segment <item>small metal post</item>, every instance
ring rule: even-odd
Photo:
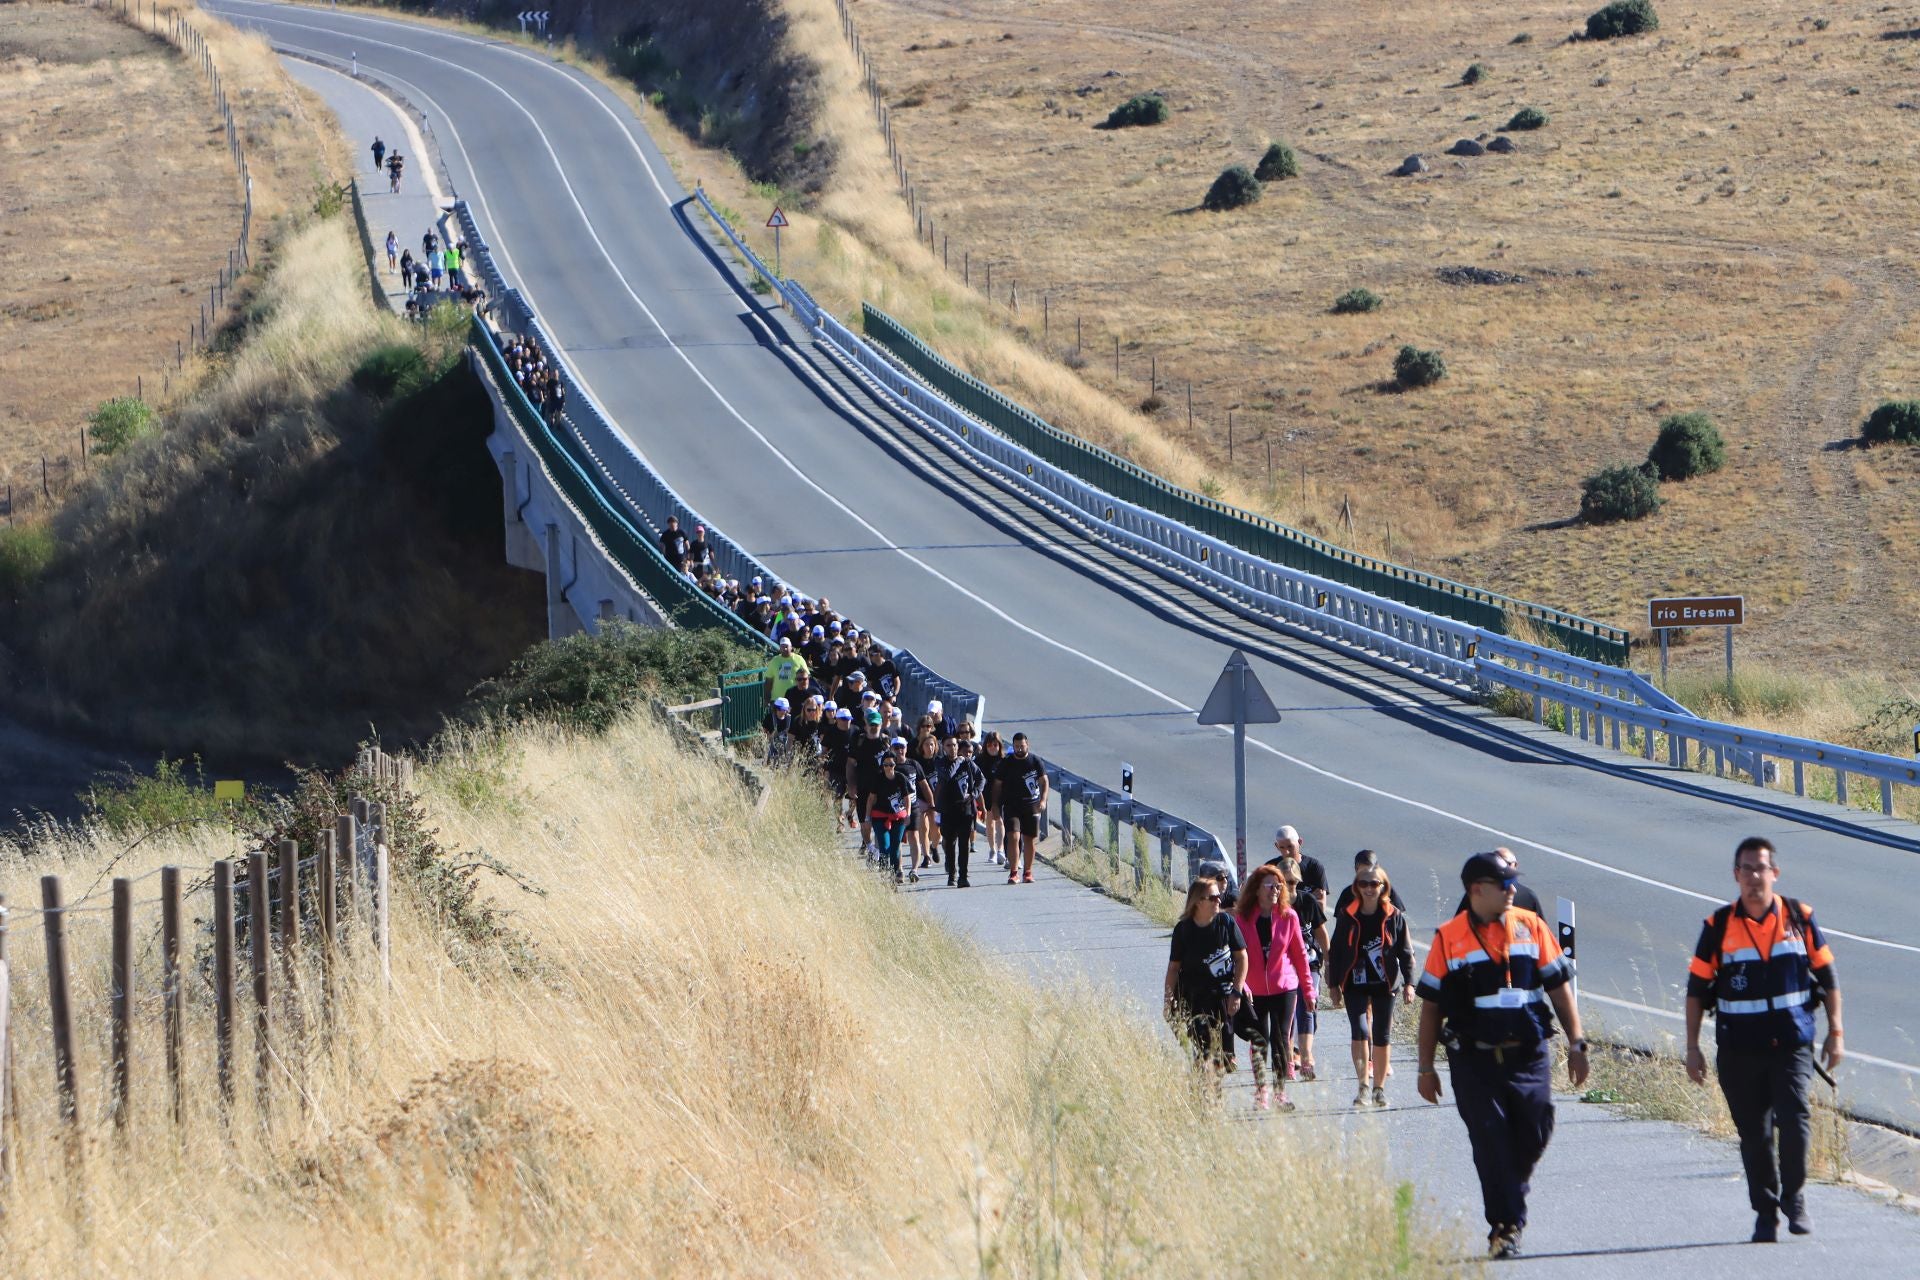
[[[1668,680],[1668,628],[1658,628],[1660,649],[1660,685],[1663,691],[1666,689]]]
[[[1727,690],[1730,705],[1735,697],[1734,672],[1734,628],[1728,625],[1725,629],[1725,647]]]

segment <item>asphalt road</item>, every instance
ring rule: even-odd
[[[1040,752],[1085,775],[1117,781],[1122,760],[1135,765],[1140,797],[1232,837],[1232,781],[1226,737],[1191,720],[1233,642],[1245,645],[1286,721],[1252,732],[1249,755],[1251,855],[1262,855],[1276,822],[1293,822],[1336,877],[1358,847],[1378,849],[1422,926],[1451,910],[1464,854],[1499,842],[1515,847],[1536,890],[1579,902],[1582,989],[1591,1017],[1613,1034],[1646,1041],[1678,1031],[1679,983],[1702,916],[1731,894],[1731,848],[1742,834],[1767,834],[1782,848],[1783,890],[1814,903],[1833,940],[1847,996],[1846,1098],[1861,1112],[1920,1128],[1920,926],[1897,907],[1920,889],[1920,828],[1878,821],[1864,830],[1833,806],[1756,800],[1752,790],[1639,764],[1455,704],[1414,685],[1233,621],[1141,573],[1088,572],[1112,560],[1038,514],[985,502],[964,483],[906,465],[886,426],[863,422],[803,381],[747,318],[752,309],[679,206],[685,194],[630,111],[588,77],[521,47],[372,16],[235,0],[211,0],[207,7],[294,52],[358,66],[397,88],[429,118],[451,188],[468,198],[509,275],[540,313],[595,399],[697,510],[794,583],[917,653],[945,676],[986,693],[991,724],[1029,729]]]

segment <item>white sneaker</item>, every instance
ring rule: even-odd
[[[1352,1105],[1357,1108],[1365,1108],[1370,1104],[1371,1095],[1367,1084],[1363,1082],[1359,1085]]]

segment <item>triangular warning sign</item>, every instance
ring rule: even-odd
[[[790,225],[788,220],[782,209],[776,206],[766,224],[767,228],[784,228]]]
[[[1248,724],[1280,723],[1282,717],[1242,652],[1236,649],[1227,662],[1196,719],[1200,725],[1230,725],[1236,722],[1236,701],[1244,697],[1244,722]]]

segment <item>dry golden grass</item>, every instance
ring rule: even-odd
[[[1206,5],[1070,0],[1038,10],[1004,0],[863,0],[854,10],[921,197],[952,246],[972,249],[975,285],[991,261],[1002,320],[1008,280],[1020,281],[1023,330],[1036,330],[1038,294],[1052,294],[1055,352],[1077,314],[1088,318],[1085,379],[1137,404],[1152,350],[1175,383],[1157,423],[1080,408],[1063,369],[1035,368],[978,331],[978,309],[931,300],[903,310],[952,354],[1094,439],[1152,451],[1180,479],[1211,475],[1230,495],[1329,536],[1349,494],[1362,547],[1384,551],[1389,520],[1396,553],[1453,575],[1632,625],[1647,594],[1702,588],[1745,592],[1753,610],[1749,652],[1899,665],[1920,651],[1901,618],[1912,588],[1906,461],[1833,451],[1890,382],[1915,277],[1903,227],[1914,199],[1913,143],[1899,123],[1917,59],[1912,43],[1877,38],[1897,18],[1862,3],[1823,9],[1826,29],[1751,0],[1666,5],[1657,36],[1599,45],[1563,42],[1592,6],[1463,3],[1440,10],[1313,2],[1247,11]],[[1645,526],[1553,527],[1576,510],[1578,477],[1607,463],[1642,457],[1662,412],[1706,409],[1729,435],[1731,465],[1720,475],[1668,490],[1669,507]],[[1254,160],[1269,137],[1299,149],[1304,173],[1241,214],[1205,217],[1189,211],[1221,166]],[[1528,103],[1553,117],[1512,156],[1457,162],[1438,154],[1455,138],[1488,134]],[[1445,350],[1452,375],[1434,390],[1399,396],[1378,389],[1402,341]],[[1091,127],[1128,93],[1164,88],[1176,112],[1166,126],[1101,134]],[[1434,269],[1463,263],[1526,274],[1528,286],[1463,287],[1440,283]],[[1331,316],[1331,298],[1352,285],[1372,286],[1388,303],[1370,316]],[[1436,162],[1429,177],[1394,180],[1386,171],[1414,151]],[[1227,466],[1224,415],[1233,408],[1243,452]],[[1195,381],[1199,423],[1186,429],[1185,379]],[[1127,345],[1119,384],[1110,373],[1114,334]],[[1456,83],[1475,60],[1490,71],[1477,87]],[[1267,486],[1264,435],[1276,441],[1275,484]],[[898,227],[873,237],[897,255]]]
[[[61,1167],[37,966],[40,948],[17,939],[21,1160],[0,1240],[19,1274],[265,1275],[1101,1276],[1266,1273],[1284,1265],[1341,1275],[1432,1274],[1461,1243],[1414,1220],[1408,1256],[1394,1256],[1395,1188],[1368,1157],[1332,1150],[1304,1124],[1253,1137],[1202,1095],[1170,1041],[1089,996],[1045,996],[878,884],[837,848],[818,794],[781,780],[760,812],[724,767],[677,753],[659,726],[640,720],[593,741],[527,732],[498,753],[463,752],[422,777],[444,844],[492,852],[547,891],[543,898],[502,890],[544,967],[525,979],[483,954],[461,964],[404,892],[395,917],[394,994],[385,1006],[361,977],[336,1051],[311,1063],[306,1113],[283,1100],[269,1141],[244,1107],[228,1142],[210,1117],[209,1014],[197,982],[188,1022],[196,1108],[180,1145],[161,1114],[151,1028],[145,1020],[132,1133],[122,1144],[100,1120],[104,945],[97,917],[75,916],[87,1152],[77,1185]],[[112,851],[80,841],[0,864],[0,883],[17,903],[42,869],[82,884]],[[142,846],[121,869],[136,874],[167,859],[199,866],[233,847],[204,836]],[[1276,1204],[1292,1227],[1272,1231]]]
[[[0,173],[10,174],[17,197],[0,238],[0,427],[0,484],[12,480],[17,494],[39,486],[40,456],[80,458],[80,431],[93,407],[106,398],[140,392],[155,405],[179,399],[203,378],[208,362],[194,358],[176,370],[176,342],[197,319],[240,228],[242,194],[210,95],[196,67],[168,43],[85,3],[17,3],[0,6]],[[191,11],[191,19],[209,35],[248,149],[254,182],[256,254],[284,212],[311,204],[311,189],[333,168],[336,146],[263,43]],[[139,210],[164,210],[165,217],[139,217]]]

